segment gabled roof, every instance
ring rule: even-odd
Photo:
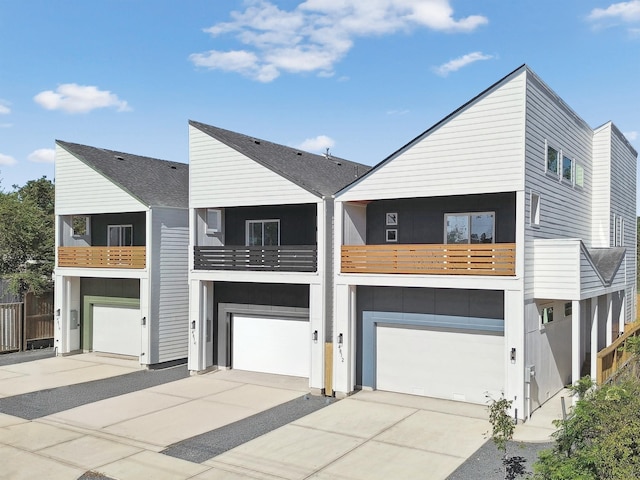
[[[158,159],[56,140],[56,144],[61,147],[148,207],[169,207],[188,208],[188,168],[187,164]]]
[[[285,178],[317,196],[330,196],[367,172],[371,167],[337,157],[313,154],[300,150],[194,121],[189,121],[190,125]]]
[[[373,173],[381,167],[391,161],[405,151],[437,129],[452,118],[485,95],[524,70],[529,70],[526,64],[523,64],[502,78],[465,103],[422,133],[372,167],[363,178]],[[337,195],[360,179],[360,178],[353,180],[350,184],[345,186],[341,191],[337,192]]]

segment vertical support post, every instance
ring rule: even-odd
[[[581,341],[580,337],[581,329],[581,322],[580,320],[582,315],[580,309],[581,302],[575,299],[572,303],[571,336],[571,356],[572,374],[571,383],[573,384],[580,379],[581,361]]]
[[[613,337],[613,309],[612,296],[609,292],[606,296],[607,313],[606,322],[606,346],[612,345]]]
[[[591,347],[590,360],[590,375],[593,380],[596,381],[598,342],[598,331],[599,301],[599,297],[593,297],[591,303],[591,322],[590,343]]]

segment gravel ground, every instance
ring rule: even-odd
[[[483,446],[472,455],[457,469],[446,480],[504,480],[504,471],[501,462],[502,454],[497,449],[493,441],[487,440]],[[526,461],[524,465],[527,472],[531,473],[539,451],[553,447],[553,443],[531,443],[509,442],[507,448],[507,453],[511,456],[519,456],[524,457]]]

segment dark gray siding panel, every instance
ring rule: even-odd
[[[510,191],[505,193],[406,199],[382,200],[372,202],[367,205],[367,244],[386,244],[386,228],[398,228],[398,243],[407,244],[439,244],[444,243],[444,214],[449,213],[457,213],[495,211],[496,215],[495,227],[496,231],[496,243],[515,243],[515,193]],[[398,227],[387,227],[385,221],[386,212],[393,212],[398,214]]]
[[[317,216],[315,204],[303,204],[301,205],[290,205],[255,207],[238,207],[225,209],[225,245],[245,245],[246,239],[246,220],[280,219],[280,245],[317,245]]]
[[[107,246],[107,225],[133,225],[133,246],[144,246],[146,242],[146,230],[145,226],[146,220],[146,212],[132,212],[134,213],[112,214],[91,215],[91,241],[92,246]]]

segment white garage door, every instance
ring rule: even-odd
[[[308,321],[264,316],[255,316],[234,314],[232,322],[232,368],[237,369],[293,376],[308,377],[310,370],[310,334]]]
[[[140,310],[136,308],[101,305],[93,305],[93,351],[128,355],[139,356],[141,347],[140,314]]]
[[[382,390],[485,404],[487,392],[495,398],[499,398],[504,384],[504,337],[495,335],[444,332],[424,329],[400,328],[380,325],[376,327],[376,388]]]

